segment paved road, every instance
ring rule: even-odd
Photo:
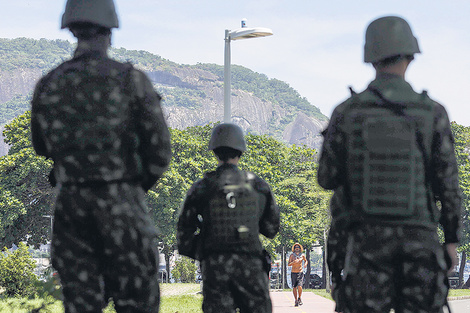
[[[452,313],[469,313],[470,311],[470,299],[467,299],[463,300],[457,300],[451,301],[449,302]]]
[[[333,301],[327,299],[317,295],[311,292],[304,292],[302,295],[302,300],[304,304],[302,306],[294,307],[294,300],[292,292],[278,292],[274,291],[276,292],[271,292],[271,297],[273,305],[273,313],[285,313],[289,312],[304,313],[333,313],[335,305]]]
[[[335,305],[333,301],[327,299],[309,292],[303,292],[302,297],[303,305],[295,308],[292,292],[273,291],[271,294],[271,298],[273,305],[273,313],[334,313],[334,309]],[[470,299],[466,299],[464,300],[456,300],[450,301],[450,306],[453,313],[470,313]]]

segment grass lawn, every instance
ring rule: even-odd
[[[202,313],[202,294],[196,295],[188,295],[170,296],[162,297],[160,308],[159,312],[164,313],[176,313],[174,312],[183,313]]]
[[[452,297],[469,296],[470,296],[470,289],[450,289],[449,291],[449,295],[447,296]]]
[[[160,284],[161,288],[161,298],[160,313],[202,313],[202,294],[198,293],[200,290],[200,284],[178,284]]]
[[[202,313],[202,296],[199,292],[200,288],[199,284],[161,284],[161,298],[160,313]],[[22,298],[12,298],[0,300],[0,313],[28,313],[32,312],[43,313],[64,313],[61,301],[54,301],[50,298],[45,300],[39,299],[30,300]],[[451,289],[449,293],[449,297],[453,297],[470,296],[470,289]],[[304,292],[311,292],[331,300],[331,295],[324,289],[304,289]],[[102,313],[116,313],[111,304]],[[284,291],[292,292],[292,289],[285,289]],[[36,310],[42,307],[38,312]]]
[[[159,313],[202,313],[202,295],[197,293],[200,291],[200,284],[160,284],[161,288],[161,301]],[[52,298],[44,299],[9,298],[0,300],[0,313],[28,313],[32,312],[43,313],[63,313],[64,311],[63,306],[61,301],[56,301]],[[112,303],[107,308],[103,310],[103,313],[115,313]]]

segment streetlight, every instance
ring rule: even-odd
[[[232,31],[230,30],[225,30],[225,40],[224,75],[224,123],[231,123],[231,58],[231,53],[230,44],[231,40],[236,40],[253,38],[262,37],[273,35],[273,33],[271,29],[261,27],[249,28],[246,27],[246,19],[243,19],[241,25],[242,23],[242,28],[236,29]]]

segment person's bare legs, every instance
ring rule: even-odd
[[[298,304],[301,305],[303,304],[301,300],[302,291],[302,287],[300,286],[296,287],[298,288]]]
[[[297,298],[297,288],[299,287],[293,287],[293,293],[295,301],[295,302],[296,307],[298,303]]]

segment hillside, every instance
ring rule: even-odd
[[[325,127],[327,119],[320,111],[286,83],[276,79],[270,79],[266,75],[257,73],[241,66],[232,65],[232,111],[233,121],[242,127],[245,131],[257,134],[268,134],[289,144],[306,145],[317,149],[321,142],[320,131]],[[183,129],[189,126],[202,125],[223,120],[223,66],[211,64],[181,65],[145,51],[140,51],[111,48],[110,57],[120,61],[128,61],[147,73],[157,91],[164,97],[163,106],[169,127]],[[36,82],[40,77],[61,62],[71,57],[75,45],[63,40],[55,40],[18,38],[16,39],[0,39],[0,127],[29,108],[29,101]]]

